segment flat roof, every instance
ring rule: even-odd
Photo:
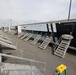
[[[34,23],[22,24],[18,26],[30,25],[37,24],[41,24],[54,23],[64,23],[68,22],[66,23],[71,22],[76,22],[76,19],[72,19],[68,20],[62,20],[52,21],[42,22]]]

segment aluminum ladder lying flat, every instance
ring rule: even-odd
[[[0,35],[0,37],[4,39],[8,39],[6,36]]]
[[[6,42],[7,43],[11,43],[9,44],[13,43],[7,39],[0,38],[0,40]]]
[[[5,42],[0,40],[0,44],[2,45],[13,49],[17,49],[17,47],[12,44],[8,43]]]
[[[17,36],[19,37],[19,38],[23,36],[25,34],[23,33]]]
[[[34,45],[38,42],[41,37],[41,35],[37,35],[37,37],[30,43],[33,45]]]
[[[54,53],[56,55],[60,57],[64,58],[65,55],[68,48],[70,44],[70,40],[62,40],[59,45],[56,49]]]
[[[24,39],[24,41],[28,41],[32,36],[32,34],[30,34],[27,36],[28,37]]]
[[[47,47],[50,42],[51,42],[52,38],[47,37],[39,47],[39,48],[44,49]]]
[[[27,33],[23,35],[20,39],[23,39],[28,36],[28,33]]]

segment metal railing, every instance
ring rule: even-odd
[[[55,44],[54,48],[54,52],[55,51],[62,39],[61,36]]]
[[[21,60],[30,61],[31,63],[30,67],[32,68],[29,69],[4,69],[1,74],[3,73],[3,75],[11,75],[10,74],[11,70],[12,71],[17,71],[15,72],[22,71],[22,72],[25,71],[29,71],[30,73],[30,75],[32,75],[32,72],[34,72],[34,74],[37,70],[37,73],[41,73],[42,72],[43,74],[45,71],[46,67],[46,63],[45,62],[37,61],[33,59],[34,60],[30,59],[24,58],[11,55],[8,55],[0,53],[0,61],[2,64],[2,57],[8,57],[17,59]],[[37,63],[44,65],[44,68],[43,68],[39,69],[41,68],[33,69],[32,67],[33,65],[33,63],[39,64]],[[0,71],[1,73],[1,68]],[[20,65],[22,65],[21,63]],[[40,72],[38,71],[42,71]],[[35,75],[36,75],[37,74],[35,74]],[[9,73],[9,74],[8,74],[8,73]]]

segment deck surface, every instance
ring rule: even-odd
[[[29,53],[29,55],[24,54],[23,56],[29,58],[33,59],[32,58],[32,56],[33,56],[35,60],[46,62],[46,68],[45,75],[52,75],[56,67],[61,64],[65,64],[68,68],[68,75],[76,75],[76,51],[73,55],[73,51],[72,53],[70,52],[71,53],[67,52],[65,58],[63,59],[54,55],[53,54],[53,48],[50,46],[49,46],[44,50],[43,50],[37,47],[42,43],[37,43],[36,45],[32,45],[29,43],[33,40],[30,40],[26,42],[25,41],[18,38],[17,35],[12,35],[8,33],[3,32],[10,37],[15,41],[16,41],[18,49],[18,50],[14,50],[10,49],[7,48],[7,49],[3,47],[2,50],[3,53],[7,53],[12,55],[21,56],[19,50],[24,50],[22,51]],[[11,60],[7,59],[6,62]]]

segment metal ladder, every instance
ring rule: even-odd
[[[20,39],[23,39],[28,36],[28,33],[27,33],[23,35]]]
[[[56,49],[54,53],[56,55],[62,58],[64,58],[67,50],[70,44],[71,40],[62,40],[59,45]]]
[[[5,42],[8,43],[12,44],[12,42],[10,40],[2,38],[0,38],[0,40]]]
[[[17,47],[13,44],[8,43],[3,41],[0,41],[0,44],[6,47],[12,48],[13,49],[17,49]]]
[[[30,34],[27,36],[28,37],[24,39],[24,41],[28,41],[32,36],[32,34]]]
[[[23,32],[22,34],[18,35],[18,38],[22,37],[24,34]]]
[[[11,41],[14,41],[10,39],[12,38],[6,37],[8,38],[2,38],[7,36],[2,32],[2,36],[1,34],[2,37],[0,37],[0,45],[10,48],[14,49],[18,49],[17,48]]]
[[[52,38],[47,37],[39,47],[39,48],[44,49],[47,47],[50,42],[51,42]]]
[[[33,45],[34,45],[38,42],[41,37],[41,35],[37,35],[37,37],[30,43]]]

